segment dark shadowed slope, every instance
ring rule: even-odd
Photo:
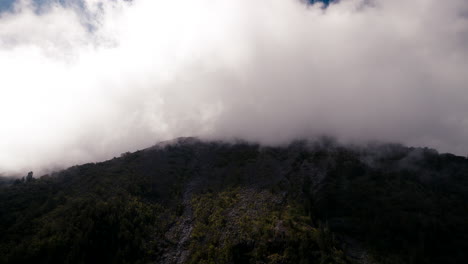
[[[409,148],[398,145],[375,145],[363,147],[342,146],[330,140],[312,142],[298,141],[283,147],[264,147],[243,142],[232,144],[217,142],[202,142],[193,138],[183,138],[101,163],[76,166],[57,173],[28,181],[18,181],[0,186],[0,263],[286,263],[467,263],[468,257],[468,216],[468,159],[448,154],[439,154],[431,149]]]

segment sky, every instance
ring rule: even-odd
[[[113,0],[63,0],[63,4],[50,0],[38,4],[29,0],[18,0],[5,9],[4,4],[12,0],[0,0],[1,11],[0,16],[0,174],[25,173],[31,169],[37,174],[81,163],[101,161],[131,151],[148,147],[158,142],[184,136],[195,136],[208,139],[241,139],[268,144],[282,144],[294,139],[330,135],[344,141],[363,143],[371,141],[395,142],[413,146],[425,146],[465,156],[468,152],[468,0],[439,1],[433,0],[344,0],[332,2],[326,7],[321,3],[309,4],[300,0]]]

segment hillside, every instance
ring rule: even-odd
[[[0,263],[287,263],[468,263],[468,231],[468,159],[449,154],[440,154],[428,148],[410,148],[393,144],[378,144],[363,146],[345,146],[328,139],[311,142],[297,141],[282,147],[266,147],[248,143],[203,142],[193,138],[182,138],[104,162],[79,165],[53,174],[27,180],[3,180],[0,187]]]

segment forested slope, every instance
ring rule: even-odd
[[[170,143],[162,144],[101,163],[81,165],[35,179],[2,182],[0,188],[0,263],[292,263],[466,263],[468,243],[468,159],[427,149],[388,144],[360,146],[345,146],[328,139],[311,142],[298,141],[282,147],[265,147],[248,143],[203,142],[193,138],[183,138]]]

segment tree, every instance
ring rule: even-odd
[[[33,173],[31,170],[26,177],[26,182],[29,182],[33,180]]]

